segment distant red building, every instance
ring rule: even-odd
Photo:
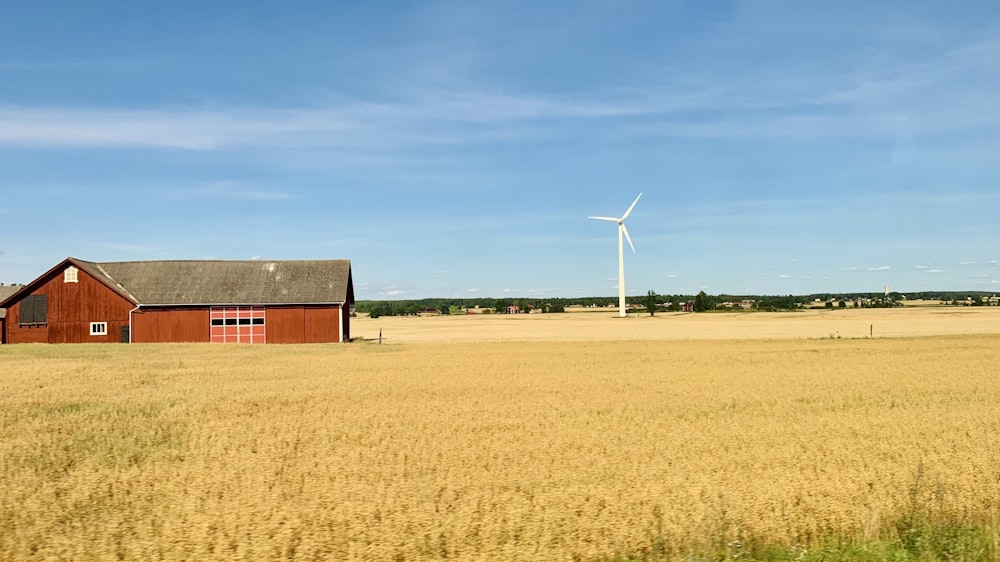
[[[350,341],[350,306],[355,302],[350,260],[252,261],[189,260],[94,263],[69,257],[33,281],[0,301],[0,310],[6,309],[6,316],[0,324],[3,343],[170,342],[313,343]]]

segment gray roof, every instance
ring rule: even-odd
[[[283,261],[252,260],[244,261],[202,260],[176,260],[96,263],[70,258],[73,263],[135,303],[143,305],[307,304],[355,302],[349,260],[305,260]]]
[[[2,301],[16,292],[21,289],[21,286],[11,286],[5,285],[0,287],[0,301]],[[0,308],[0,320],[6,317],[6,308]]]

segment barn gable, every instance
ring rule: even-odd
[[[80,270],[71,258],[62,261],[47,272],[0,301],[0,308],[6,308],[7,313],[3,325],[5,343],[74,343],[119,341],[122,326],[127,324],[127,313],[135,304],[114,290],[110,290],[102,280],[97,279]]]

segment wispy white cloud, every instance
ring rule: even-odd
[[[942,128],[956,130],[973,123],[1000,122],[1000,116],[981,112],[992,104],[992,96],[967,89],[952,91],[949,85],[956,72],[976,72],[1000,55],[1000,42],[989,40],[957,48],[925,63],[891,66],[891,71],[877,70],[865,75],[847,74],[822,80],[816,91],[782,87],[771,80],[764,89],[753,89],[757,78],[734,76],[718,85],[644,83],[632,87],[568,93],[498,92],[478,83],[444,86],[415,82],[402,85],[400,94],[371,101],[341,100],[323,105],[282,108],[231,106],[131,108],[0,106],[0,144],[24,147],[154,147],[197,151],[263,147],[376,148],[478,142],[561,134],[545,123],[570,121],[591,122],[614,135],[662,135],[687,138],[790,137],[833,135],[885,135],[887,130],[911,136],[911,118],[902,115],[898,100],[905,97],[908,106],[926,103],[925,89],[932,84],[957,103],[938,103],[936,113],[921,112],[920,128],[925,131]],[[856,111],[829,113],[827,108],[846,105],[857,106]],[[912,145],[898,147],[912,158]],[[630,119],[643,116],[641,125]]]
[[[968,260],[966,261],[957,262],[959,266],[971,267],[975,269],[987,269],[995,267],[1000,267],[1000,260],[976,261],[978,260]],[[981,275],[986,275],[984,274],[978,274]]]
[[[362,101],[352,99],[286,108],[231,106],[128,108],[0,106],[0,145],[42,148],[81,147],[142,147],[200,151],[272,147],[358,149],[468,144],[580,134],[575,125],[601,127],[602,134],[614,137],[657,136],[684,138],[793,138],[897,136],[895,156],[900,163],[911,160],[914,154],[912,118],[906,114],[920,113],[920,128],[924,133],[1000,123],[1000,117],[989,110],[995,100],[985,91],[951,87],[955,73],[974,73],[991,64],[990,57],[1000,52],[996,41],[984,41],[951,50],[923,64],[901,64],[863,74],[824,75],[813,89],[784,87],[782,79],[759,80],[757,76],[718,76],[719,83],[705,87],[704,82],[638,83],[632,87],[604,88],[558,93],[511,89],[503,91],[475,82],[440,85],[416,78],[399,86],[396,92]],[[937,93],[934,112],[926,112],[929,87]],[[797,84],[815,82],[799,76]]]
[[[402,287],[396,284],[391,283],[369,282],[358,282],[355,288],[361,299],[391,299],[414,293],[411,287]],[[367,297],[361,295],[368,295]]]
[[[892,266],[886,265],[882,266],[868,267],[862,267],[854,266],[843,268],[842,267],[841,271],[848,272],[876,272],[890,270]]]
[[[553,294],[554,289],[550,288],[533,288],[527,290],[525,294],[532,295],[546,295]]]
[[[48,107],[43,108],[8,106],[0,108],[0,145],[13,145],[24,147],[152,147],[192,150],[215,150],[237,146],[274,145],[295,143],[294,138],[312,133],[341,134],[353,128],[333,112],[325,110],[278,110],[261,108],[171,109],[99,109]]]
[[[300,196],[286,191],[259,188],[254,182],[248,182],[227,179],[212,182],[196,187],[171,188],[163,190],[164,197],[170,200],[189,200],[212,199],[235,201],[250,201],[269,202],[296,199]]]
[[[202,151],[235,148],[280,147],[376,148],[485,142],[538,135],[539,130],[532,124],[539,120],[576,119],[590,120],[676,111],[697,105],[704,95],[697,93],[674,96],[666,94],[656,97],[630,92],[611,97],[603,92],[592,99],[528,94],[498,94],[475,89],[456,91],[414,88],[408,98],[377,103],[349,101],[327,106],[279,109],[263,107],[189,107],[142,109],[101,109],[97,108],[0,106],[0,145],[43,148],[78,147],[153,147]]]
[[[518,87],[518,82],[488,78],[489,63],[497,60],[497,51],[514,55],[507,33],[514,32],[544,53],[559,34],[547,23],[528,24],[498,8],[489,15],[455,15],[455,5],[445,9],[426,7],[414,11],[414,25],[429,32],[435,39],[415,42],[402,39],[398,45],[356,52],[364,65],[378,70],[364,102],[351,99],[281,110],[255,107],[116,109],[0,107],[0,143],[42,146],[150,146],[211,151],[228,147],[301,143],[340,146],[427,142],[455,142],[486,133],[485,124],[493,135],[538,134],[525,125],[541,120],[594,119],[605,125],[608,118],[637,116],[682,117],[698,114],[697,123],[678,121],[652,130],[699,136],[809,134],[854,130],[880,109],[832,116],[815,111],[833,107],[881,106],[907,96],[933,100],[939,109],[949,104],[926,94],[931,86],[948,91],[956,76],[979,76],[982,69],[993,69],[1000,52],[995,33],[964,37],[932,54],[909,58],[902,49],[872,57],[848,51],[829,53],[823,58],[856,57],[840,72],[809,63],[790,69],[784,65],[755,66],[727,63],[731,57],[715,57],[720,63],[691,68],[680,62],[653,56],[630,57],[621,64],[629,73],[611,81],[619,87],[574,87],[557,94]],[[777,23],[769,9],[746,9],[712,30],[711,43],[737,53],[758,40],[769,42],[782,34],[807,32],[811,25],[801,20],[793,26]],[[152,64],[176,64],[171,58],[116,57],[57,61],[0,60],[0,69],[88,69],[113,67],[138,68]],[[828,38],[831,28],[877,39],[889,33],[884,22],[828,21],[807,33]],[[606,12],[581,8],[574,21],[604,27]],[[493,42],[498,27],[495,17],[512,27],[504,32],[503,49]],[[993,107],[990,88],[980,88],[976,98]],[[901,111],[897,108],[879,118],[892,120]],[[792,110],[795,115],[774,115],[773,109]],[[905,33],[914,34],[914,26],[906,26]],[[695,51],[703,57],[713,51]]]

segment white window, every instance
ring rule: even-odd
[[[107,322],[90,322],[90,335],[92,336],[107,335]]]
[[[71,266],[64,271],[64,283],[78,283],[78,268]]]

